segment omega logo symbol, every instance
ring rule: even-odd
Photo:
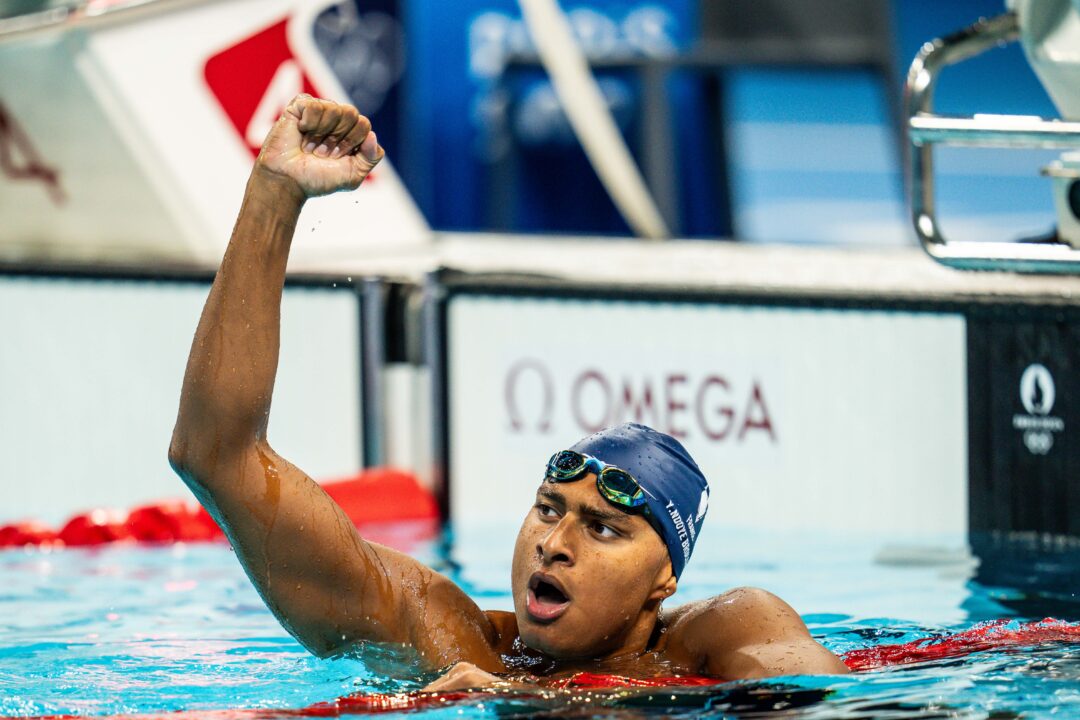
[[[554,401],[554,384],[548,369],[537,360],[524,360],[515,364],[507,374],[504,390],[504,397],[509,416],[512,430],[520,433],[528,423],[539,432],[545,434],[551,431],[551,418]],[[534,393],[539,392],[540,400],[537,404],[538,412],[534,411],[527,419],[522,413],[518,387],[524,381]]]

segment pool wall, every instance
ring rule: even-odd
[[[0,441],[8,472],[0,483],[0,523],[31,518],[57,523],[71,514],[98,508],[123,508],[145,502],[190,495],[168,465],[166,456],[177,409],[186,358],[211,278],[207,273],[159,273],[152,276],[101,270],[21,273],[9,267],[0,277],[0,336],[5,339],[0,359]],[[331,278],[291,280],[283,298],[280,372],[275,394],[271,439],[279,449],[321,479],[352,475],[365,464],[364,367],[361,328],[363,286]]]
[[[416,473],[441,495],[444,513],[464,526],[522,514],[548,454],[603,424],[637,419],[680,436],[714,482],[713,515],[732,527],[785,530],[845,529],[952,546],[982,532],[1080,537],[1077,357],[1080,328],[1080,288],[1075,279],[952,272],[916,252],[750,247],[724,243],[676,242],[658,245],[607,239],[442,235],[431,253],[336,261],[319,275],[294,276],[286,292],[282,366],[270,429],[275,445],[316,478],[347,476],[364,465],[390,464]],[[187,351],[211,277],[206,271],[153,274],[81,268],[8,266],[0,277],[4,330],[2,443],[16,470],[0,485],[0,522],[32,517],[52,521],[99,506],[123,507],[184,493],[164,461]]]
[[[726,525],[759,529],[850,530],[928,545],[989,533],[1080,538],[1080,451],[1076,445],[1080,316],[1076,279],[946,271],[916,252],[859,252],[785,247],[782,252],[692,243],[649,249],[549,241],[550,258],[540,255],[541,241],[525,242],[514,261],[492,260],[481,252],[507,241],[491,238],[462,246],[454,259],[470,273],[445,272],[430,277],[432,355],[437,467],[445,471],[443,501],[448,515],[463,529],[527,506],[547,455],[603,425],[636,419],[674,433],[685,442],[714,482],[713,512]],[[510,265],[531,274],[507,274]]]
[[[1004,304],[990,307],[973,307],[968,311],[969,414],[970,500],[971,530],[975,532],[1033,533],[1080,538],[1080,329],[1080,308]]]
[[[833,530],[917,537],[962,537],[967,529],[967,449],[965,319],[956,313],[772,298],[734,300],[704,293],[688,298],[677,293],[589,291],[564,288],[454,287],[445,307],[449,515],[464,527],[474,527],[509,510],[521,516],[531,504],[544,461],[554,452],[599,429],[624,422],[641,422],[676,436],[686,444],[713,486],[712,523],[750,529]]]

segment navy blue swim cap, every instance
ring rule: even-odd
[[[591,456],[629,472],[638,481],[645,493],[649,510],[656,520],[669,553],[675,578],[680,577],[693,551],[708,507],[709,487],[704,475],[684,447],[673,437],[640,424],[627,423],[600,431],[579,441],[569,449]]]

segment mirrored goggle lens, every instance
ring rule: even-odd
[[[598,476],[598,485],[606,498],[619,505],[626,507],[639,507],[645,504],[646,499],[640,486],[634,478],[627,472],[614,468],[607,468]]]
[[[565,450],[554,454],[548,462],[547,470],[547,474],[552,477],[558,479],[567,479],[579,475],[586,465],[586,458],[579,453],[572,451]]]

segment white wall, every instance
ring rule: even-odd
[[[56,522],[72,513],[99,506],[120,507],[170,497],[188,497],[186,489],[169,468],[166,457],[187,355],[209,285],[6,278],[0,279],[0,522],[31,517]],[[318,479],[356,472],[361,466],[359,342],[359,307],[355,295],[346,290],[289,288],[283,302],[281,361],[270,424],[270,438],[277,450]]]

